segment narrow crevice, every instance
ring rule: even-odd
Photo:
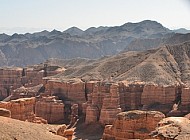
[[[84,86],[85,98],[87,102],[88,100],[88,91],[87,84],[86,81]]]

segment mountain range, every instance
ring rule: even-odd
[[[98,59],[102,57],[114,55],[124,51],[140,51],[158,47],[165,44],[176,44],[173,42],[180,43],[189,40],[189,34],[179,34],[177,30],[170,30],[159,23],[155,21],[146,20],[138,23],[127,23],[120,26],[108,27],[99,26],[98,28],[92,27],[84,31],[76,27],[70,28],[62,32],[55,30],[50,32],[45,30],[41,32],[21,34],[16,33],[10,36],[5,34],[0,34],[0,66],[21,66],[23,67],[28,65],[37,64],[45,61],[51,58],[66,59],[81,58]]]

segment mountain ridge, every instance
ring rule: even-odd
[[[97,60],[91,61],[86,59],[68,60],[57,60],[55,59],[49,60],[48,64],[52,63],[55,64],[62,65],[67,70],[60,74],[56,75],[51,78],[55,79],[64,80],[75,78],[81,79],[83,81],[105,81],[109,80],[118,81],[123,81],[127,80],[129,82],[133,82],[135,81],[155,84],[162,85],[169,85],[182,84],[184,83],[190,85],[190,77],[189,79],[190,72],[190,68],[189,64],[190,60],[190,41],[182,43],[173,45],[164,45],[158,48],[144,51],[137,52],[135,51],[123,52],[119,54],[112,56],[102,58]]]
[[[166,28],[159,23],[155,21],[146,20],[138,23],[127,23],[120,26],[106,27],[90,28],[84,31],[81,30],[75,27],[70,29],[63,32],[56,30],[50,32],[45,30],[41,32],[37,32],[32,34],[29,33],[25,34],[16,34],[16,33],[11,36],[3,34],[0,34],[0,58],[5,58],[0,61],[0,66],[25,66],[33,64],[41,63],[50,58],[70,59],[79,57],[83,58],[96,59],[109,55],[114,55],[124,50],[133,41],[139,39],[159,39],[166,38],[175,34],[170,30]],[[152,45],[151,48],[155,48]],[[71,34],[68,32],[72,32]]]

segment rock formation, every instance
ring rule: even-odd
[[[79,109],[81,112],[82,108],[82,105],[85,101],[86,103],[85,90],[85,83],[80,80],[81,81],[66,81],[52,80],[48,80],[46,86],[45,85],[46,90],[46,94],[54,95],[60,97],[58,98],[63,100],[66,105],[68,100],[69,101],[69,105],[73,104],[77,104],[79,105]]]
[[[36,117],[35,112],[34,114],[35,102],[35,98],[33,97],[31,98],[21,98],[16,100],[12,100],[8,102],[0,102],[0,108],[1,108],[5,109],[9,111],[11,115],[10,116],[11,118],[20,120],[25,121],[27,121],[37,123],[42,123],[46,124],[47,122],[46,120],[40,117]]]
[[[115,119],[117,114],[121,112],[120,104],[120,100],[119,93],[118,85],[114,85],[114,84],[110,86],[110,94],[109,94],[104,97],[102,106],[100,114],[100,120],[99,120],[101,124],[112,124]]]
[[[11,117],[11,112],[9,110],[2,108],[0,108],[0,116],[7,117]]]
[[[37,66],[40,68],[35,68],[35,66],[31,67],[24,68],[10,67],[5,67],[0,69],[0,100],[2,100],[7,97],[13,94],[14,94],[15,98],[19,98],[19,95],[17,96],[15,96],[16,93],[19,94],[24,91],[24,90],[28,92],[28,93],[32,95],[28,95],[31,96],[36,93],[37,95],[37,91],[31,91],[33,90],[34,89],[38,89],[38,84],[39,85],[43,84],[44,71],[44,67],[40,66]],[[60,70],[60,67],[47,66],[47,75],[45,76],[50,76],[55,75],[63,71],[64,70]],[[27,89],[20,88],[20,87],[24,86]],[[35,87],[36,85],[37,87]],[[32,87],[34,88],[31,88]],[[20,91],[21,90],[23,91]],[[13,98],[14,100],[14,97]]]
[[[103,140],[118,139],[118,140],[133,139],[147,139],[151,138],[149,135],[150,132],[154,130],[157,125],[158,122],[166,116],[163,113],[155,111],[145,111],[133,110],[135,111],[122,112],[118,114],[116,119],[113,124],[114,125],[107,125],[105,128],[103,136]]]
[[[145,86],[143,90],[141,103],[144,105],[153,104],[153,103],[168,104],[172,103],[176,98],[176,88],[178,87],[174,86],[166,86],[150,85],[145,85]]]
[[[190,120],[186,118],[182,117],[169,117],[167,118],[166,118],[162,120],[158,123],[158,125],[155,130],[151,132],[151,135],[155,137],[159,137],[159,139],[164,140],[189,140],[190,138]]]
[[[1,100],[9,96],[9,94],[10,96],[12,91],[11,90],[18,88],[22,85],[21,82],[21,75],[22,69],[20,68],[1,68],[0,71],[0,98]]]
[[[35,112],[36,116],[44,118],[49,123],[56,123],[63,122],[64,118],[64,105],[62,101],[61,100],[57,100],[55,96],[49,96],[51,97],[47,97],[37,98],[36,101],[35,108]]]
[[[35,98],[23,98],[21,99],[13,100],[9,102],[0,102],[0,108],[4,108],[8,110],[10,110],[11,114],[11,118],[12,118],[24,121],[26,120],[31,121],[35,118],[34,111],[35,102]]]
[[[116,83],[110,82],[97,82],[94,86],[93,92],[92,93],[88,95],[88,99],[87,103],[83,104],[84,110],[86,109],[87,110],[83,112],[85,113],[86,111],[86,123],[98,122],[98,121],[102,124],[112,124],[115,119],[117,114],[122,111],[129,109],[138,109],[141,105],[141,96],[143,88],[143,84],[131,84],[123,82]]]

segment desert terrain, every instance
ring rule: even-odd
[[[72,139],[91,140],[97,140],[101,139],[105,140],[150,139],[160,140],[171,139],[183,140],[190,139],[190,114],[190,33],[180,33],[175,30],[170,30],[159,23],[155,21],[146,20],[138,23],[127,23],[122,26],[90,28],[84,31],[74,27],[62,32],[54,30],[52,32],[44,31],[31,34],[13,34],[12,36],[4,34],[0,34],[0,128],[0,139],[5,140],[50,140]]]

